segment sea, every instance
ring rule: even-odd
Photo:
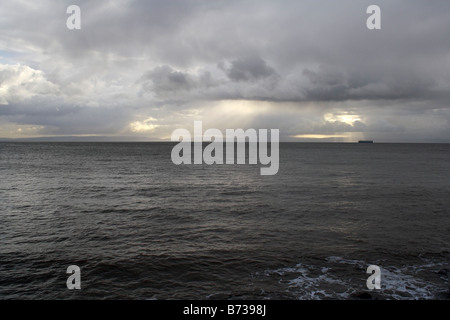
[[[352,299],[407,300],[450,299],[450,144],[280,143],[279,170],[276,175],[266,176],[260,174],[261,164],[206,165],[175,165],[170,158],[174,143],[64,142],[1,142],[0,147],[0,299],[40,299],[211,300],[219,299],[244,300],[348,300]],[[69,266],[79,266],[80,289],[68,290]],[[380,289],[368,287],[369,266],[379,266]]]

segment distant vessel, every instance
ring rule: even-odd
[[[358,143],[373,143],[373,140],[359,140]]]

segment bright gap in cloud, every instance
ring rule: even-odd
[[[362,117],[359,115],[355,114],[351,114],[347,112],[343,111],[338,113],[339,114],[327,113],[324,116],[324,120],[330,122],[339,121],[347,124],[352,125],[357,121],[362,121]]]

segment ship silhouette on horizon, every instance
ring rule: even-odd
[[[359,140],[358,143],[373,143],[373,140]]]

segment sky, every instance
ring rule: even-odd
[[[6,0],[0,2],[0,138],[19,138],[71,136],[80,139],[143,141],[170,141],[171,133],[178,128],[192,130],[194,121],[203,121],[204,131],[208,128],[280,129],[280,141],[320,141],[351,142],[366,138],[379,142],[450,142],[450,1],[446,0],[370,0],[336,1],[194,0],[149,1],[127,0],[68,1],[64,0]],[[365,24],[370,15],[365,11],[373,3],[381,8],[381,30],[369,30]],[[71,4],[81,8],[81,29],[69,30],[65,24],[70,15],[65,12]]]

